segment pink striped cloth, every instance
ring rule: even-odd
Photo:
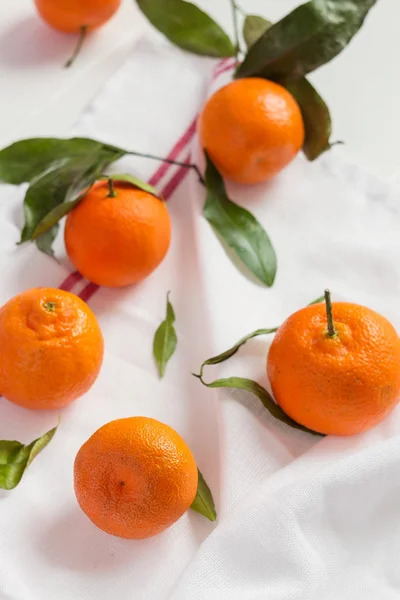
[[[80,295],[95,311],[105,336],[105,361],[99,379],[88,394],[62,412],[60,429],[49,447],[30,467],[20,486],[11,493],[0,493],[0,600],[110,600],[332,600],[392,600],[400,595],[397,559],[400,549],[397,478],[400,468],[400,414],[398,410],[380,426],[358,438],[320,440],[275,422],[255,398],[222,390],[207,390],[191,375],[205,358],[228,348],[243,335],[258,328],[275,326],[330,286],[335,298],[369,304],[399,326],[398,294],[400,287],[400,203],[399,192],[343,161],[338,148],[311,166],[301,156],[273,182],[253,188],[227,185],[232,198],[253,212],[271,235],[280,263],[275,287],[265,290],[236,269],[202,215],[205,191],[186,169],[127,156],[114,168],[119,172],[132,172],[156,185],[167,199],[173,225],[173,239],[169,255],[156,272],[140,285],[120,290],[102,289],[83,279],[69,264],[60,235],[55,248],[60,264],[40,254],[32,244],[16,248],[21,224],[23,189],[1,186],[0,233],[1,303],[27,287],[58,286]],[[97,428],[115,418],[144,414],[171,424],[188,442],[213,492],[219,517],[215,525],[191,511],[161,536],[138,542],[116,539],[97,530],[80,511],[72,489],[72,466],[78,448]],[[196,138],[196,116],[209,92],[230,79],[233,60],[219,62],[190,56],[162,42],[142,41],[77,123],[72,134],[93,137],[120,146],[181,161],[202,161]],[[58,414],[28,412],[0,399],[0,438],[30,441],[55,425]],[[178,348],[161,383],[152,358],[152,338],[164,315],[168,289],[177,315]],[[268,386],[264,369],[269,340],[255,340],[218,371],[219,376],[247,376]]]

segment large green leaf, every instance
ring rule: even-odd
[[[169,299],[169,292],[167,295],[167,302],[166,317],[165,319],[158,328],[155,334],[153,344],[153,353],[158,366],[159,373],[161,378],[164,376],[167,363],[175,352],[177,344],[177,335],[174,327],[175,319],[175,313]]]
[[[331,60],[342,51],[361,27],[368,12],[377,0],[312,0],[297,8],[266,31],[262,36],[250,49],[245,59],[237,72],[237,77],[260,76],[277,81],[297,80]]]
[[[297,81],[289,82],[285,85],[297,101],[301,110],[305,128],[305,138],[303,146],[303,150],[308,160],[313,161],[323,153],[331,148],[330,138],[332,130],[332,125],[330,113],[328,106],[310,82],[305,77]]]
[[[198,469],[198,488],[196,496],[191,506],[191,509],[205,517],[211,521],[215,521],[217,517],[214,501],[210,490],[201,472]]]
[[[0,180],[12,184],[19,184],[32,181],[36,177],[41,176],[46,172],[61,169],[71,161],[83,159],[94,154],[103,148],[103,144],[94,140],[83,138],[62,139],[50,138],[33,138],[19,141],[5,148],[0,151]]]
[[[233,251],[258,280],[267,286],[273,286],[277,267],[276,255],[270,240],[267,234],[260,224],[250,212],[234,203],[228,198],[221,175],[206,154],[207,165],[205,178],[207,191],[207,196],[204,208],[204,216],[223,240]]]
[[[57,429],[57,426],[27,446],[15,441],[0,441],[0,489],[10,490],[16,487],[21,480],[25,471],[34,459],[49,443],[52,439]]]
[[[225,32],[205,13],[193,4],[182,0],[137,0],[138,6],[151,23],[174,44],[192,53],[214,57],[225,57],[234,56],[236,52],[233,44]]]

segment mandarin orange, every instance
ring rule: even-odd
[[[0,393],[13,403],[32,409],[57,409],[65,406],[89,390],[97,377],[102,364],[104,347],[102,334],[96,318],[88,306],[78,297],[71,293],[51,288],[36,288],[25,291],[13,298],[0,309]]]
[[[110,287],[118,287],[130,285],[138,282],[150,275],[163,260],[169,248],[171,237],[171,222],[165,203],[156,197],[127,183],[115,181],[113,185],[115,197],[110,197],[109,188],[105,180],[95,184],[74,210],[70,212],[67,218],[65,230],[65,242],[68,255],[73,265],[89,280],[99,285]]]
[[[400,395],[400,340],[392,325],[381,315],[366,307],[345,302],[336,302],[332,309],[333,319],[329,332],[326,308],[323,303],[304,308],[292,315],[279,329],[270,348],[267,363],[267,371],[275,399],[284,411],[297,422],[320,433],[336,435],[351,435],[360,433],[374,426],[384,419],[397,405]]]
[[[113,421],[98,429],[78,452],[74,467],[74,485],[78,502],[83,511],[96,526],[107,533],[124,538],[135,539],[151,537],[163,531],[177,521],[190,507],[197,493],[198,475],[196,463],[192,453],[181,437],[170,427],[154,419],[143,417],[133,417]]]
[[[293,160],[301,148],[304,140],[304,125],[300,109],[295,99],[283,86],[261,78],[244,78],[232,82],[215,92],[207,102],[200,116],[198,127],[200,142],[221,174],[232,181],[245,184],[255,184],[269,179],[278,173]]]

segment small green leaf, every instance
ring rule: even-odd
[[[260,76],[280,82],[298,80],[334,58],[342,51],[361,27],[369,11],[377,0],[312,0],[297,8],[281,20],[268,29],[250,49],[245,59],[237,71],[237,77]]]
[[[303,146],[303,150],[308,160],[313,161],[323,153],[331,148],[330,138],[332,130],[332,124],[329,109],[325,102],[313,86],[305,77],[297,81],[287,83],[286,87],[290,93],[294,96],[301,110],[305,128],[305,138]]]
[[[272,26],[272,23],[262,17],[254,15],[247,15],[244,22],[243,31],[243,35],[248,49],[253,46],[256,41]]]
[[[169,291],[167,297],[167,303],[166,318],[160,325],[155,334],[153,344],[153,353],[158,366],[159,373],[161,378],[164,376],[167,364],[174,353],[177,345],[177,337],[174,326],[175,320],[175,314],[172,305],[169,300]]]
[[[210,520],[211,521],[215,521],[217,517],[214,501],[210,490],[201,472],[198,470],[198,488],[196,496],[191,506],[191,509]]]
[[[59,228],[59,224],[57,223],[51,227],[51,228],[40,234],[36,237],[35,241],[37,246],[39,250],[50,257],[55,258],[54,251],[52,245],[58,233]]]
[[[243,337],[233,346],[227,350],[214,357],[210,358],[203,362],[201,366],[199,375],[194,375],[201,379],[203,376],[205,366],[210,366],[219,364],[227,360],[236,354],[242,346],[246,344],[250,340],[256,337],[272,334],[278,331],[279,327],[275,327],[273,328],[265,328],[259,329]],[[314,300],[307,305],[311,306],[325,301],[324,295]]]
[[[199,376],[202,378],[205,367],[218,364],[223,362],[227,360],[236,354],[242,346],[248,342],[249,340],[259,336],[271,334],[277,332],[278,328],[271,328],[269,329],[259,329],[247,335],[239,340],[234,346],[222,353],[203,362],[200,368],[200,372]]]
[[[41,250],[44,251],[39,244],[44,244],[40,241],[48,237],[50,246],[50,251],[53,252],[51,245],[55,238],[58,230],[58,222],[79,204],[89,190],[87,190],[73,201],[63,203],[56,206],[41,220],[32,234],[31,239],[36,241],[36,243]]]
[[[204,208],[204,216],[224,241],[236,254],[248,269],[266,286],[272,286],[275,278],[277,266],[275,251],[267,234],[260,224],[250,212],[234,203],[228,198],[222,178],[206,153],[207,168],[205,177],[207,192],[206,202]]]
[[[160,193],[154,187],[147,183],[129,174],[114,174],[104,179],[110,179],[114,182],[126,182],[131,184],[135,187],[147,192],[161,199]]]
[[[228,57],[236,55],[235,48],[228,36],[209,16],[193,4],[182,0],[137,0],[138,7],[152,24],[174,44],[192,53],[214,57]]]
[[[19,442],[15,441],[0,441],[0,489],[10,490],[16,487],[21,480],[25,471],[34,459],[49,443],[52,439],[57,429],[57,426],[38,439],[34,441],[29,445],[25,446]]]
[[[261,385],[254,381],[249,379],[238,377],[233,377],[217,380],[207,384],[203,379],[197,376],[204,385],[210,388],[231,388],[243,390],[251,393],[257,396],[261,401],[264,406],[274,418],[292,427],[318,436],[323,435],[299,424],[288,416],[275,402],[272,397]]]

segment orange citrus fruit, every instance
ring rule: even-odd
[[[170,427],[156,420],[145,417],[133,417],[113,421],[98,429],[78,452],[74,467],[74,482],[77,499],[83,511],[96,526],[107,533],[124,538],[135,539],[151,537],[163,531],[177,521],[190,507],[196,495],[198,482],[198,473],[195,460],[191,451],[181,437]]]
[[[89,390],[99,373],[103,358],[103,337],[95,316],[86,304],[78,297],[73,294],[56,289],[46,288],[35,288],[24,292],[13,298],[0,309],[0,393],[13,403],[32,409],[57,409],[65,406]]]
[[[69,33],[78,33],[84,26],[88,29],[96,28],[102,25],[111,18],[120,6],[121,0],[34,0],[37,10],[44,21],[54,28],[61,31]]]
[[[68,255],[74,266],[89,280],[99,285],[111,287],[125,286],[136,283],[150,275],[163,260],[169,248],[171,236],[171,222],[165,203],[156,197],[127,183],[119,182],[114,183],[115,198],[110,196],[107,182],[103,181],[95,184],[80,203],[68,216],[65,229],[65,242]]]
[[[244,78],[232,82],[215,92],[207,102],[200,116],[198,127],[200,142],[221,174],[232,181],[245,184],[255,184],[269,179],[282,170],[296,155],[304,143],[304,125],[300,109],[294,97],[281,85],[259,78]]]
[[[400,340],[392,325],[382,316],[367,307],[344,302],[333,303],[333,318],[334,334],[330,335],[327,328],[327,316],[324,304],[319,304],[302,309],[291,316],[279,329],[269,351],[267,363],[267,371],[275,399],[285,413],[300,424],[318,432],[335,435],[351,435],[360,433],[376,425],[388,415],[398,403],[400,392]]]

